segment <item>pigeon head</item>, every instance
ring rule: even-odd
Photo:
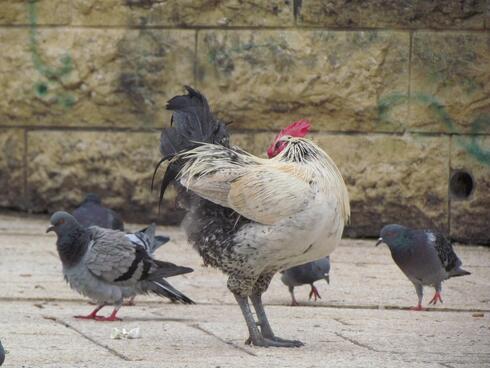
[[[87,203],[95,203],[100,205],[101,203],[101,198],[95,193],[88,193],[85,197],[83,201],[82,200],[82,204]]]
[[[383,227],[380,233],[380,237],[377,242],[376,246],[382,243],[387,244],[390,249],[398,248],[403,247],[410,243],[412,236],[409,228],[396,224],[391,224]]]
[[[279,132],[273,142],[268,149],[267,152],[268,157],[271,158],[276,156],[283,150],[287,143],[283,140],[281,138],[285,136],[298,137],[303,137],[310,131],[311,125],[308,120],[303,119],[293,123]]]
[[[53,231],[59,236],[64,234],[68,234],[75,230],[79,229],[81,226],[75,218],[70,214],[66,212],[62,211],[58,211],[53,214],[50,219],[51,226],[47,227],[46,233]]]

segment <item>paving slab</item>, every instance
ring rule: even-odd
[[[264,298],[271,323],[278,336],[303,340],[307,345],[299,349],[255,348],[244,344],[247,333],[240,311],[226,287],[226,277],[217,270],[204,267],[197,253],[186,243],[183,233],[176,227],[158,227],[158,232],[172,236],[172,241],[158,250],[156,257],[195,268],[193,273],[169,279],[171,283],[196,301],[197,305],[179,305],[151,296],[138,296],[135,307],[123,307],[120,312],[123,321],[110,323],[75,320],[72,315],[88,313],[93,307],[88,301],[69,288],[62,278],[60,261],[57,256],[54,236],[44,233],[48,223],[48,217],[27,217],[14,214],[0,214],[0,338],[8,351],[6,367],[213,367],[262,367],[266,366],[297,367],[477,367],[490,366],[490,271],[490,248],[457,245],[456,249],[472,276],[450,279],[443,287],[444,304],[425,312],[412,312],[405,309],[417,302],[414,288],[394,264],[387,248],[374,246],[375,241],[345,239],[332,255],[331,284],[317,282],[322,298],[316,302],[307,300],[308,287],[297,288],[296,295],[302,306],[290,307],[289,292],[276,276]],[[142,338],[114,340],[109,337],[113,327],[129,329],[140,326]],[[129,224],[128,229],[140,229],[142,224]],[[434,292],[427,288],[425,304]],[[111,309],[107,307],[101,312],[109,314]]]

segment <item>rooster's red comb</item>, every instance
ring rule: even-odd
[[[311,127],[311,125],[309,121],[305,119],[301,119],[301,120],[295,122],[290,125],[282,130],[279,134],[277,138],[279,138],[285,135],[289,135],[295,137],[304,137],[309,131]]]
[[[267,152],[269,158],[274,157],[279,151],[276,152],[275,144],[282,136],[289,135],[295,137],[303,137],[310,131],[311,125],[309,121],[305,119],[300,120],[295,122],[291,124],[285,128],[281,130],[274,140],[274,141],[268,149]]]

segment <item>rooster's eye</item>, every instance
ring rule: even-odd
[[[276,150],[280,149],[281,145],[281,143],[279,140],[277,143],[276,141],[275,148]]]

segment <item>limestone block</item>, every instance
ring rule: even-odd
[[[253,129],[279,129],[293,121],[302,118],[311,118],[315,129],[353,131],[402,131],[407,121],[407,101],[402,101],[391,109],[389,121],[379,122],[379,102],[381,98],[395,94],[408,94],[408,64],[409,34],[404,32],[266,31],[231,31],[211,30],[198,32],[198,58],[197,83],[203,93],[208,96],[212,107],[219,116],[234,122],[234,127]]]
[[[28,174],[27,183],[31,209],[36,212],[51,212],[62,209],[70,210],[77,206],[86,192],[96,192],[102,197],[106,205],[120,212],[126,221],[145,222],[156,219],[169,223],[176,223],[179,219],[177,212],[172,210],[172,190],[170,190],[162,207],[162,213],[158,216],[158,193],[150,191],[153,170],[160,157],[159,150],[159,134],[139,132],[96,132],[66,131],[29,131],[28,136]],[[157,188],[160,175],[156,177]]]
[[[25,148],[24,141],[24,131],[21,129],[0,129],[0,188],[2,188],[0,192],[0,207],[20,209],[24,209],[24,152]]]
[[[378,236],[382,226],[389,223],[396,223],[416,227],[429,227],[448,232],[448,177],[449,137],[441,137],[366,135],[358,136],[330,135],[318,135],[314,138],[334,160],[343,175],[349,191],[352,213],[351,222],[346,232],[349,236],[359,237],[364,236]]]
[[[166,1],[154,0],[107,0],[103,1],[93,0],[73,0],[73,23],[79,25],[126,25],[139,26],[152,25],[193,26],[290,26],[294,25],[294,18],[292,6],[293,0],[274,0],[268,1],[254,0],[245,2],[238,0],[219,0],[210,2],[205,0],[170,0]]]
[[[28,29],[0,29],[0,42],[8,51],[0,60],[0,116],[0,124],[11,124],[71,126],[116,126],[121,127],[160,126],[171,117],[164,109],[166,101],[181,90],[183,84],[193,84],[195,31],[165,30],[89,29],[39,29],[32,35]]]
[[[33,26],[42,25],[65,25],[70,23],[71,17],[71,0],[39,0],[35,1],[25,0],[5,0],[1,2],[0,19],[0,25],[29,25]]]
[[[450,218],[451,236],[459,241],[477,243],[490,243],[489,231],[490,221],[490,136],[453,136],[451,144],[451,172],[450,191],[451,195],[450,208]]]
[[[485,15],[485,0],[440,0],[436,1],[430,0],[406,0],[402,1],[398,0],[303,0],[299,10],[299,24],[334,27],[357,28],[371,27],[376,28],[403,28],[470,29],[482,29]]]
[[[462,133],[490,133],[490,33],[450,33],[416,32],[414,36],[411,81],[410,118],[412,131],[420,131]]]

